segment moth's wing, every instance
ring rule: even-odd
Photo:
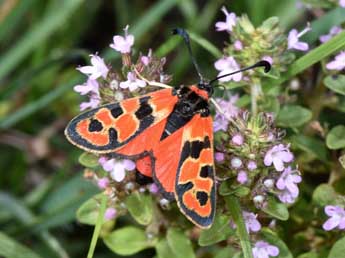
[[[215,174],[213,148],[213,129],[211,116],[202,117],[197,113],[183,130],[182,141],[178,166],[176,175],[175,188],[175,196],[178,205],[182,213],[195,224],[202,228],[209,228],[214,220],[216,205],[216,197]]]
[[[118,103],[108,104],[86,112],[72,119],[65,130],[66,138],[73,144],[84,150],[100,154],[115,152],[125,157],[134,157],[152,148],[159,141],[160,136],[164,129],[166,119],[172,111],[178,99],[172,92],[172,89],[167,89],[159,90],[149,94],[135,98],[127,99]],[[150,137],[148,142],[147,137]]]

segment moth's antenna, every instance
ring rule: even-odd
[[[271,64],[268,61],[262,60],[255,64],[250,66],[228,74],[222,75],[214,79],[209,82],[211,84],[220,79],[228,76],[233,75],[237,73],[242,72],[244,71],[253,69],[257,67],[264,67],[264,71],[265,73],[269,72],[271,68]]]
[[[196,61],[192,52],[190,41],[190,38],[186,30],[185,30],[181,28],[177,28],[172,30],[173,34],[178,35],[180,35],[183,39],[186,45],[190,56],[193,64],[196,70],[201,81],[202,82],[204,82],[204,79],[200,71],[200,70],[199,66],[198,66]]]

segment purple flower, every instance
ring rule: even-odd
[[[220,163],[224,161],[225,157],[225,154],[221,152],[216,152],[215,155],[215,160]]]
[[[216,112],[216,115],[215,115],[213,127],[215,132],[221,130],[226,131],[229,123],[229,118],[231,118],[236,117],[239,113],[240,110],[235,104],[238,99],[237,95],[233,96],[231,96],[228,101],[227,101],[223,99],[216,99],[217,104],[219,105],[223,112],[223,114]]]
[[[265,258],[274,257],[279,255],[279,251],[278,247],[275,246],[268,243],[264,241],[260,241],[256,242],[254,247],[252,250],[252,251],[254,258]]]
[[[220,71],[220,72],[217,77],[234,72],[240,69],[240,67],[234,58],[230,56],[231,57],[224,57],[216,61],[214,65],[217,70]],[[236,82],[241,81],[242,79],[242,73],[238,73],[233,75],[224,77],[225,78],[220,78],[219,81],[227,82],[228,81],[232,80]]]
[[[236,24],[236,22],[237,18],[235,13],[229,13],[223,5],[222,10],[226,17],[226,18],[225,22],[217,22],[215,25],[217,31],[224,31],[231,32],[233,28]]]
[[[89,108],[93,108],[91,109],[98,107],[100,103],[100,97],[98,92],[96,93],[92,92],[90,96],[90,98],[89,102],[82,102],[80,105],[80,111],[82,111]]]
[[[248,181],[248,177],[246,171],[242,170],[237,174],[237,181],[241,184],[243,184],[247,182]]]
[[[105,157],[100,157],[99,162],[105,171],[110,172],[110,174],[111,178],[118,182],[120,182],[125,178],[126,172],[124,171],[128,170],[130,171],[135,169],[135,164],[133,161],[125,159],[123,160],[109,159],[109,160]]]
[[[160,191],[159,190],[158,186],[154,183],[152,183],[149,188],[149,190],[152,194],[156,194]]]
[[[297,184],[301,182],[302,180],[301,176],[299,175],[297,170],[292,170],[291,167],[287,167],[278,179],[276,183],[276,187],[283,192],[278,193],[278,198],[284,203],[293,203],[297,197],[299,193],[299,190]]]
[[[91,92],[96,93],[100,92],[99,91],[99,85],[97,81],[90,78],[88,78],[87,82],[81,85],[77,85],[73,88],[74,90],[82,95],[86,95],[86,94]]]
[[[117,212],[115,208],[107,208],[104,215],[105,220],[109,220],[107,221],[114,219],[116,215]]]
[[[341,51],[335,58],[336,59],[332,61],[328,63],[327,62],[326,68],[330,70],[341,70],[345,68],[345,51]]]
[[[252,171],[256,169],[257,167],[257,165],[255,161],[251,160],[250,160],[247,165],[248,170]]]
[[[320,42],[323,43],[327,42],[328,41],[333,37],[341,32],[342,32],[342,28],[338,26],[333,26],[330,30],[329,34],[321,35],[319,38]]]
[[[128,80],[124,82],[121,82],[120,85],[121,88],[126,89],[128,88],[130,91],[134,91],[138,89],[138,87],[142,87],[141,88],[146,86],[146,82],[142,80],[138,79],[137,78],[134,72],[128,72],[127,77]]]
[[[107,66],[105,64],[103,59],[97,55],[90,55],[91,57],[91,66],[85,66],[76,68],[82,73],[89,75],[89,78],[95,80],[100,77],[106,78],[109,70]]]
[[[330,217],[323,225],[323,229],[327,231],[337,228],[341,230],[344,230],[345,228],[345,209],[339,206],[327,205],[324,210],[326,214]]]
[[[248,232],[248,233],[253,232],[257,232],[261,229],[261,225],[259,221],[257,219],[257,215],[253,214],[255,213],[243,211],[242,214],[243,214],[243,218],[245,222],[246,228]]]
[[[106,177],[102,177],[104,178],[101,178],[97,180],[97,184],[100,189],[104,189],[108,187],[109,183],[109,179]]]
[[[262,59],[263,60],[267,61],[268,62],[272,65],[273,65],[273,58],[271,56],[265,55],[267,56],[263,56]]]
[[[299,38],[312,29],[308,26],[302,32],[298,33],[299,32],[295,29],[293,29],[289,32],[288,39],[288,49],[293,49],[302,51],[306,51],[309,49],[309,45],[307,43],[300,41],[299,42]]]
[[[140,61],[141,59],[141,61],[145,66],[149,65],[150,61],[151,63],[152,55],[152,51],[150,48],[149,51],[147,55],[148,56],[141,56]]]
[[[242,50],[243,49],[243,45],[241,41],[240,40],[236,40],[234,43],[234,49],[240,51],[238,50]]]
[[[241,146],[243,144],[244,140],[243,136],[240,134],[238,133],[234,135],[231,140],[234,145]]]
[[[294,157],[292,153],[290,152],[289,148],[284,146],[283,144],[273,146],[270,150],[268,150],[264,158],[264,164],[267,166],[271,166],[273,162],[274,168],[278,171],[283,171],[284,169],[284,163],[287,163],[292,161]]]
[[[345,8],[345,0],[339,0],[339,5],[344,8]]]
[[[113,38],[113,44],[110,44],[110,47],[123,54],[130,53],[131,51],[131,47],[133,46],[134,42],[134,36],[130,34],[128,34],[128,30],[129,26],[128,25],[124,28],[125,36],[125,37],[119,35],[115,35]]]

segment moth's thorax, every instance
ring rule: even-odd
[[[210,99],[209,98],[209,93],[204,89],[200,89],[197,85],[193,85],[189,87],[191,88],[190,89],[197,94],[206,100]]]

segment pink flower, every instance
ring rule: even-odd
[[[100,189],[104,189],[108,187],[109,183],[109,179],[107,177],[103,177],[103,178],[98,179],[97,184]]]
[[[221,152],[216,152],[215,155],[215,160],[220,163],[224,161],[225,157],[225,154]]]
[[[302,51],[306,51],[309,49],[309,45],[307,43],[300,41],[299,42],[299,38],[303,36],[306,33],[312,29],[310,27],[306,27],[302,32],[298,33],[299,32],[295,29],[293,29],[289,32],[288,39],[288,49],[293,49]]]
[[[242,160],[240,158],[236,157],[235,157],[233,158],[232,158],[230,162],[231,166],[232,167],[236,169],[240,168],[242,165]]]
[[[302,180],[301,176],[299,175],[297,170],[292,170],[291,167],[287,167],[276,182],[276,187],[283,192],[278,193],[278,198],[284,203],[293,203],[298,196],[299,192],[299,190],[297,184],[301,182]]]
[[[103,59],[97,55],[90,55],[91,57],[91,66],[85,66],[76,68],[82,73],[89,75],[89,78],[95,80],[100,77],[106,78],[109,70],[107,66],[105,64]]]
[[[100,157],[99,162],[105,171],[110,172],[110,174],[111,178],[118,182],[120,182],[124,179],[126,174],[126,170],[130,171],[135,169],[135,164],[133,161],[125,159],[123,160],[109,159],[109,160],[105,157]]]
[[[89,108],[93,109],[94,108],[98,107],[100,103],[100,96],[98,92],[96,93],[92,92],[90,96],[90,98],[89,102],[82,102],[80,105],[80,111],[82,111]]]
[[[254,247],[252,250],[252,251],[254,258],[264,258],[275,257],[279,255],[279,251],[278,247],[275,246],[268,243],[264,241],[260,241],[256,242]]]
[[[251,171],[255,170],[257,167],[257,165],[255,161],[251,160],[250,160],[247,165],[247,168]]]
[[[240,51],[238,50],[242,50],[243,49],[243,45],[241,41],[240,40],[236,40],[234,43],[234,49]]]
[[[240,67],[236,61],[233,57],[224,57],[216,61],[214,65],[217,70],[221,72],[218,74],[218,78],[220,76],[234,72],[240,69]],[[236,82],[241,81],[242,79],[242,73],[238,73],[233,75],[224,77],[225,78],[220,78],[219,81],[223,81],[224,82],[232,80]]]
[[[246,228],[249,234],[251,232],[256,232],[260,231],[261,227],[261,225],[259,221],[257,219],[257,215],[253,214],[255,213],[243,211],[242,214],[243,214],[243,218],[245,222]]]
[[[228,101],[227,101],[223,99],[216,99],[217,104],[218,104],[223,112],[223,114],[218,112],[218,110],[217,109],[213,124],[214,130],[215,132],[221,130],[226,131],[229,123],[229,119],[238,116],[238,114],[240,110],[235,104],[238,99],[237,95],[233,96],[230,96]]]
[[[320,42],[323,43],[327,42],[328,41],[333,37],[341,32],[342,32],[342,28],[338,26],[333,26],[330,30],[329,34],[321,35],[319,38]]]
[[[345,8],[345,0],[339,0],[339,5],[344,8]]]
[[[77,85],[73,88],[74,90],[82,95],[86,95],[86,94],[91,92],[96,93],[98,93],[99,89],[99,85],[97,81],[90,78],[88,78],[87,82],[81,85]]]
[[[131,47],[133,46],[134,42],[134,36],[130,34],[128,34],[128,30],[129,26],[127,25],[124,29],[125,33],[125,37],[119,36],[120,35],[115,35],[113,38],[113,44],[110,44],[110,47],[123,54],[132,52],[131,51]]]
[[[273,162],[274,168],[278,171],[283,171],[284,169],[284,163],[287,163],[292,161],[294,157],[292,153],[290,152],[289,148],[284,146],[283,144],[273,146],[270,150],[269,149],[265,155],[264,160],[264,164],[267,166],[271,166]]]
[[[149,190],[152,194],[156,194],[160,191],[159,190],[158,186],[154,183],[152,183],[149,188]]]
[[[142,62],[145,66],[149,65],[150,61],[151,63],[152,55],[152,51],[150,48],[149,51],[147,55],[148,56],[141,56],[140,61],[141,59],[141,64]]]
[[[326,214],[330,217],[323,225],[323,229],[327,231],[337,228],[341,230],[344,230],[345,228],[345,209],[339,206],[327,205],[324,210]]]
[[[127,77],[128,80],[124,82],[121,82],[120,85],[121,88],[126,89],[128,88],[130,91],[134,91],[138,89],[138,87],[142,87],[141,88],[146,86],[146,82],[142,80],[138,79],[137,78],[134,72],[128,72]]]
[[[244,139],[242,135],[238,133],[234,135],[231,140],[234,145],[240,146],[244,143]]]
[[[224,31],[231,32],[233,28],[236,24],[236,20],[237,20],[236,14],[232,12],[233,13],[228,13],[228,12],[224,6],[223,6],[221,10],[222,10],[226,17],[226,18],[225,22],[217,22],[215,25],[217,31]]]
[[[115,208],[107,208],[104,215],[105,220],[109,220],[108,221],[113,219],[117,216],[116,215],[117,212]]]
[[[272,57],[267,55],[268,56],[264,56],[263,55],[262,60],[264,60],[268,62],[272,65],[273,65],[273,61]]]
[[[336,59],[332,61],[328,63],[327,62],[326,68],[330,70],[341,70],[345,68],[345,51],[341,51],[335,58]]]
[[[248,181],[248,177],[246,171],[242,170],[237,174],[237,181],[241,184],[243,184],[247,182]]]

